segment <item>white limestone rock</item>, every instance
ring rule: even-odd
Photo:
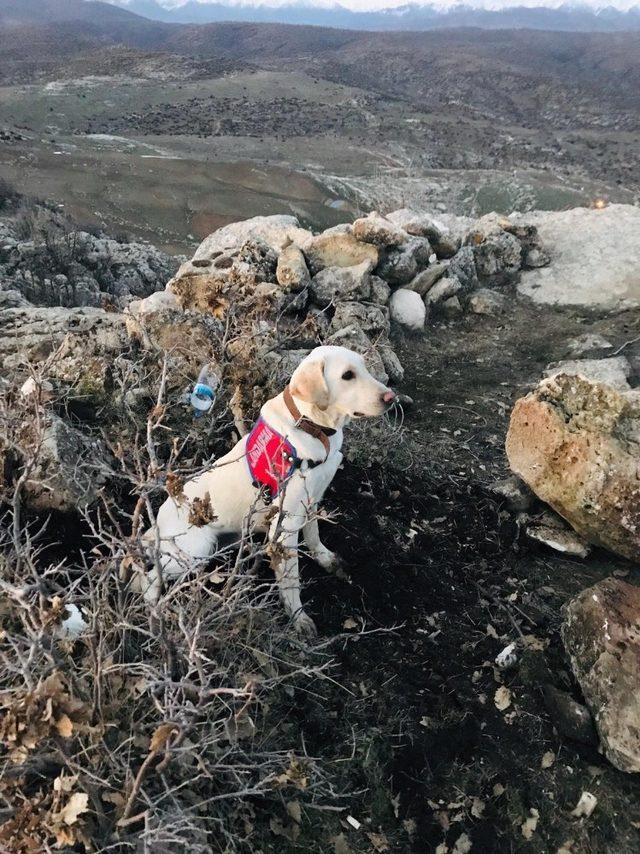
[[[400,288],[393,293],[390,299],[390,312],[392,320],[409,329],[418,331],[423,329],[426,321],[426,308],[424,303],[419,294],[414,291],[403,288]]]

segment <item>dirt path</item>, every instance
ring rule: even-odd
[[[472,317],[433,328],[424,339],[407,339],[401,348],[408,379],[405,389],[417,403],[406,419],[404,441],[382,451],[393,459],[366,469],[349,466],[339,477],[328,506],[342,514],[326,538],[348,561],[347,579],[328,579],[309,567],[311,610],[324,634],[353,625],[381,631],[344,644],[335,677],[342,687],[321,688],[318,695],[298,696],[289,713],[310,754],[333,757],[335,770],[345,789],[362,792],[349,800],[349,812],[363,824],[359,831],[335,826],[353,851],[594,852],[634,852],[640,850],[640,780],[613,770],[596,749],[560,735],[558,717],[546,705],[539,686],[546,680],[581,700],[564,658],[559,632],[562,605],[577,591],[616,571],[638,580],[639,570],[598,550],[586,561],[568,559],[518,537],[514,516],[498,503],[486,487],[507,471],[503,443],[511,403],[537,379],[546,362],[564,357],[568,338],[587,331],[601,331],[616,347],[633,336],[639,319],[630,313],[600,320],[521,302],[502,320]],[[504,646],[524,635],[524,649],[515,668],[500,673],[492,664]],[[331,851],[329,830],[315,826],[296,850]],[[588,820],[569,815],[584,789],[598,796],[598,807]],[[493,696],[505,683],[511,702],[503,711],[496,708]]]

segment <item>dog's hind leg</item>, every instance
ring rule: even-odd
[[[144,536],[147,554],[155,565],[140,581],[140,589],[148,603],[153,604],[157,602],[161,592],[160,575],[165,580],[182,576],[208,559],[214,553],[217,543],[217,531],[213,525],[207,524],[200,526],[188,523],[188,508],[177,505],[172,499],[168,499],[158,511],[157,526],[150,529]]]
[[[209,536],[192,537],[185,541],[185,535],[170,542],[161,543],[161,551],[159,557],[153,555],[152,549],[150,555],[160,562],[161,573],[164,581],[180,577],[193,570],[207,561],[215,551],[217,540],[215,532],[208,532]],[[140,589],[146,601],[150,604],[156,604],[161,594],[160,573],[156,566],[141,577]]]
[[[190,570],[189,556],[185,554],[181,557],[180,553],[173,543],[161,543],[159,554],[153,546],[148,552],[154,563],[154,567],[147,572],[141,575],[139,582],[139,589],[148,604],[155,605],[159,600],[161,593],[161,575],[163,581],[180,576]],[[158,563],[161,570],[159,572]]]

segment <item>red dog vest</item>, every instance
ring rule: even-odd
[[[298,458],[294,446],[284,437],[274,430],[260,417],[248,437],[246,447],[246,457],[251,478],[254,485],[267,487],[271,498],[276,497],[283,484],[290,478],[298,464]]]

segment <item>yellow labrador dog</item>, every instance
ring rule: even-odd
[[[207,560],[214,553],[220,534],[241,534],[249,518],[251,529],[268,532],[272,555],[281,555],[273,560],[281,597],[298,630],[311,633],[316,629],[301,604],[298,564],[298,538],[301,531],[312,559],[328,570],[337,564],[337,556],[322,544],[318,532],[317,507],[342,461],[343,426],[351,419],[383,414],[397,400],[394,392],[371,376],[361,355],[339,346],[322,346],[313,350],[294,371],[288,388],[262,406],[260,418],[249,435],[242,438],[230,452],[218,460],[210,470],[185,483],[182,496],[168,497],[158,512],[156,526],[144,535],[150,552],[159,549],[163,578],[172,578]],[[152,571],[144,578],[143,593],[150,603],[156,602],[161,591],[157,570]],[[210,506],[213,522],[194,524],[192,512],[194,506]]]

